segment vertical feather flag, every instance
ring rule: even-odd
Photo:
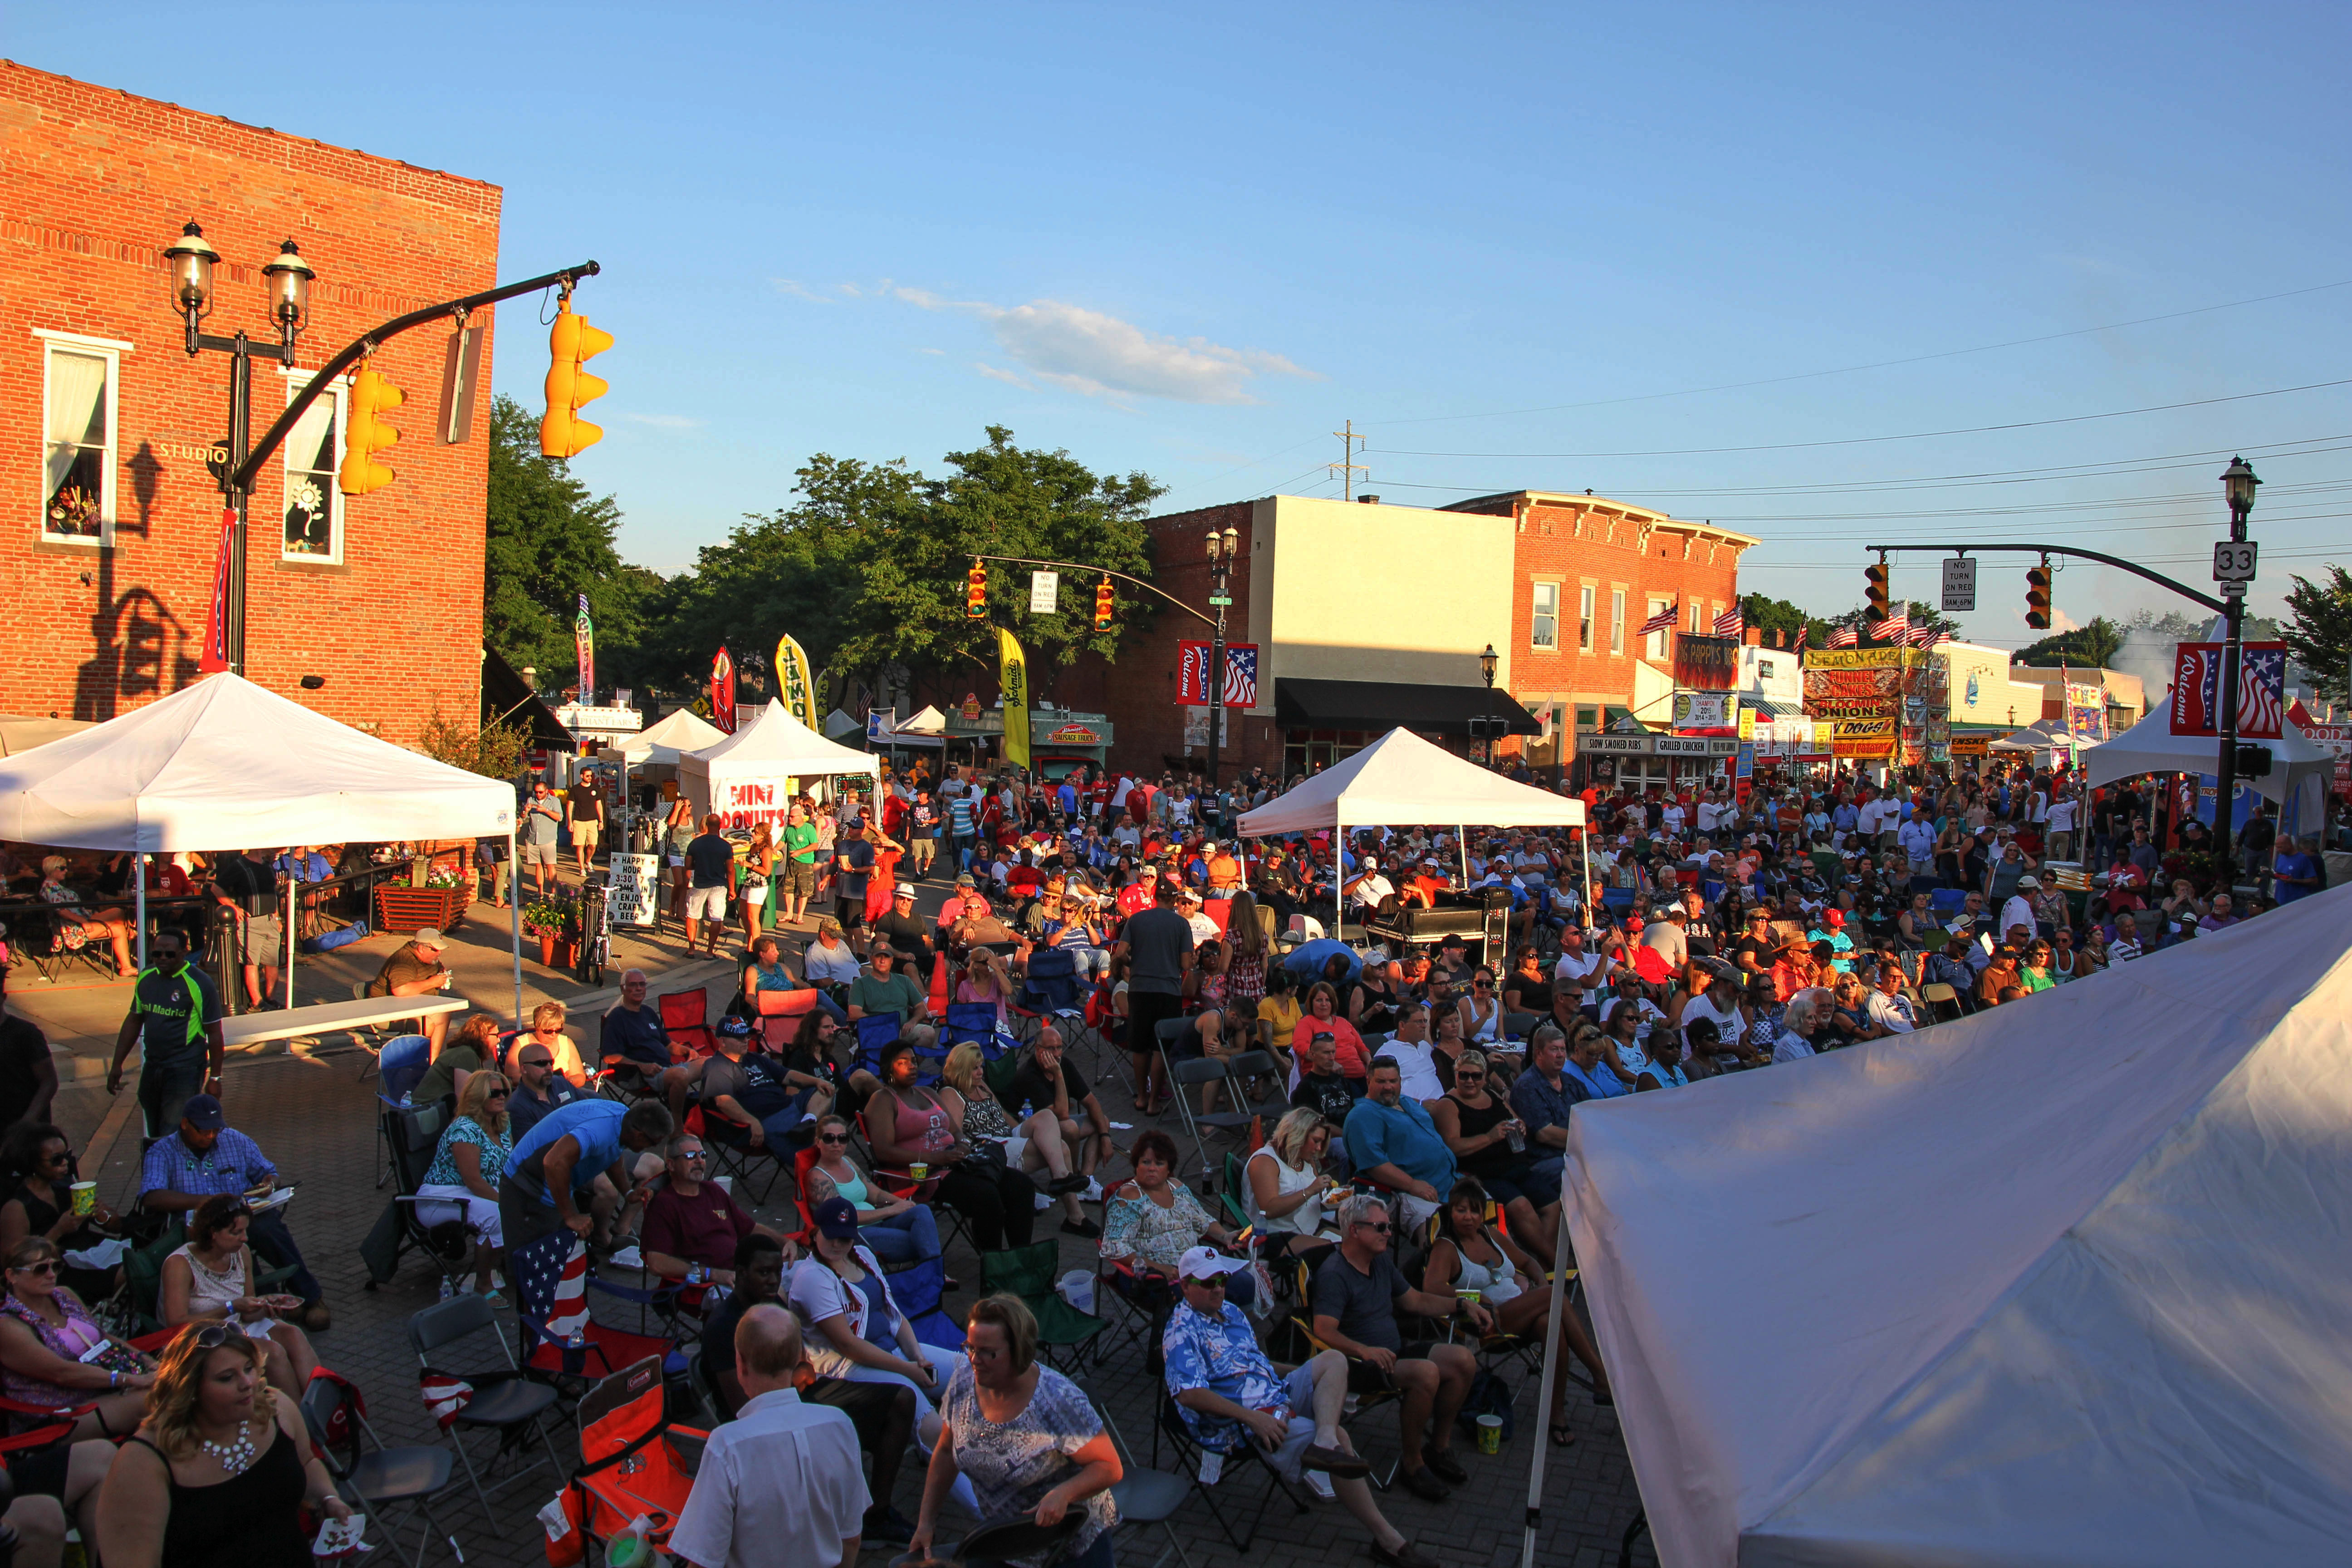
[[[713,725],[730,735],[737,728],[735,674],[730,657],[723,644],[714,657],[710,679],[710,699]]]
[[[1030,727],[1030,694],[1023,650],[1010,631],[1000,627],[1000,686],[1003,705],[1003,761],[1025,769],[1031,764]]]
[[[593,629],[587,597],[582,593],[577,599],[578,606],[575,626],[575,640],[578,668],[578,700],[584,706],[593,706],[595,688]]]
[[[808,727],[822,733],[816,688],[804,650],[792,636],[781,637],[775,653],[775,667],[786,710]]]

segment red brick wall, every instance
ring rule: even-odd
[[[1664,525],[1643,531],[1638,520],[1561,506],[1526,506],[1516,538],[1513,681],[1514,696],[1532,709],[1546,701],[1629,701],[1634,689],[1633,664],[1646,644],[1637,630],[1654,596],[1674,599],[1682,609],[1681,627],[1688,629],[1690,605],[1704,604],[1703,629],[1711,630],[1713,616],[1737,603],[1737,549]],[[1532,647],[1533,584],[1554,579],[1560,584],[1558,651],[1549,652]],[[1593,651],[1586,655],[1578,646],[1579,590],[1588,581],[1596,588]],[[1619,584],[1626,591],[1624,653],[1614,657],[1609,651],[1610,594]]]
[[[221,498],[197,448],[226,434],[229,356],[185,353],[161,253],[192,217],[221,253],[207,332],[273,338],[259,269],[290,237],[318,274],[299,361],[311,370],[370,326],[419,306],[495,284],[501,194],[497,187],[0,62],[0,563],[21,607],[0,622],[0,710],[103,720],[190,683],[205,631]],[[398,478],[371,496],[344,498],[341,564],[283,562],[284,463],[274,456],[258,477],[250,510],[247,674],[331,716],[406,742],[433,710],[467,721],[478,715],[488,398],[479,398],[469,441],[444,447],[434,435],[446,328],[428,325],[393,341],[373,362],[407,395],[388,461]],[[131,342],[119,364],[115,529],[110,549],[57,542],[41,537],[44,345],[35,328]],[[257,437],[285,407],[287,383],[274,360],[255,364],[252,427]],[[299,690],[303,674],[325,676],[323,689]]]

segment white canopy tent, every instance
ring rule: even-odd
[[[506,837],[512,855],[516,800],[513,788],[370,736],[235,675],[222,673],[101,724],[0,760],[0,840],[147,854],[362,841]],[[134,879],[143,963],[145,880],[143,869]],[[517,1007],[521,997],[519,914],[515,930]]]
[[[2332,1566],[2352,1554],[2352,890],[2336,889],[1996,1012],[1764,1070],[1578,1108],[1570,1125],[1565,1205],[1655,1546],[1666,1568],[1989,1568],[1995,1564]]]
[[[1372,825],[1444,825],[1498,826],[1583,826],[1586,813],[1582,801],[1507,779],[1399,727],[1344,761],[1240,817],[1242,836],[1255,837]]]
[[[679,709],[619,743],[616,748],[631,765],[676,765],[684,752],[702,750],[726,740],[726,733],[687,709]]]
[[[2170,733],[2171,696],[2168,695],[2136,726],[2084,753],[2084,770],[2092,787],[2149,773],[2217,774],[2220,743],[2213,737],[2177,736]],[[2273,802],[2279,809],[2279,830],[2304,835],[2318,831],[2326,792],[2334,772],[2335,756],[2290,722],[2280,739],[2244,742],[2269,749],[2273,760],[2269,777],[2238,781]]]
[[[746,826],[761,820],[782,824],[789,805],[789,780],[853,773],[878,777],[879,758],[825,740],[791,715],[781,701],[773,700],[736,732],[704,749],[683,753],[678,765],[679,784],[688,796],[698,819],[715,811],[731,826]]]

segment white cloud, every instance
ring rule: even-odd
[[[1247,404],[1261,401],[1251,392],[1254,380],[1264,374],[1321,378],[1281,355],[1258,350],[1232,348],[1198,337],[1180,341],[1152,332],[1113,316],[1066,302],[1043,300],[1011,308],[983,302],[951,300],[922,289],[886,284],[879,290],[926,310],[964,312],[988,321],[1002,351],[1041,381],[1092,396],[1146,396],[1203,404]],[[996,379],[1008,379],[1010,374],[982,367]]]
[[[632,413],[623,416],[627,421],[665,429],[685,430],[699,427],[702,420],[680,415]]]
[[[1013,372],[982,362],[975,362],[973,368],[984,376],[1020,387],[1024,390],[1032,390],[1030,384]]]
[[[779,278],[770,279],[771,286],[780,294],[811,302],[828,304],[836,302],[829,297],[820,293],[795,280]]]
[[[916,352],[928,355],[943,356],[947,351],[932,347],[919,347]]]

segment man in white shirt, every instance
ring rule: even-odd
[[[1912,890],[1932,890],[1916,887],[1916,879],[1932,871],[1937,833],[1932,822],[1924,813],[1914,811],[1906,814],[1905,819],[1897,829],[1897,844],[1914,868],[1915,882]]]
[[[1394,889],[1385,877],[1380,875],[1378,858],[1368,855],[1361,858],[1362,873],[1347,885],[1348,899],[1375,908],[1381,900],[1393,894]]]
[[[1427,1014],[1422,1003],[1407,1003],[1400,1011],[1393,1037],[1378,1047],[1374,1057],[1393,1059],[1400,1068],[1402,1092],[1406,1098],[1424,1103],[1443,1097],[1445,1089],[1435,1069]]]
[[[2079,804],[2072,795],[2062,794],[2052,799],[2047,808],[2044,858],[2048,859],[2073,860],[2074,837]]]
[[[1713,837],[1720,826],[1721,809],[1712,790],[1703,791],[1696,813],[1696,828],[1700,835]]]
[[[762,1568],[778,1563],[833,1568],[856,1563],[869,1495],[863,1473],[856,1428],[845,1413],[826,1406],[803,1404],[793,1385],[803,1358],[800,1330],[792,1313],[776,1304],[761,1304],[743,1314],[731,1348],[747,1400],[737,1418],[711,1430],[690,1493],[667,1545],[674,1559],[696,1568]]]
[[[1915,1006],[1902,993],[1905,975],[1897,963],[1882,962],[1877,972],[1877,983],[1868,1001],[1867,1016],[1871,1024],[1885,1034],[1915,1033],[1917,1024]]]
[[[1588,992],[1599,989],[1612,963],[1606,954],[1586,951],[1586,931],[1580,924],[1570,924],[1561,933],[1561,951],[1554,970],[1554,984],[1573,980]]]
[[[2012,930],[2021,925],[2030,939],[2037,931],[2036,920],[2028,895],[2038,891],[2040,885],[2038,879],[2030,874],[2018,879],[2015,891],[2003,904],[1995,929],[2005,941]]]
[[[2126,911],[2117,916],[2116,938],[2105,946],[2108,956],[2114,962],[2130,962],[2142,957],[2145,950],[2138,939],[2136,919],[2132,912]]]
[[[842,928],[836,921],[828,916],[820,921],[816,941],[806,948],[803,954],[803,975],[809,984],[815,986],[855,984],[860,973],[860,959],[844,940]]]

